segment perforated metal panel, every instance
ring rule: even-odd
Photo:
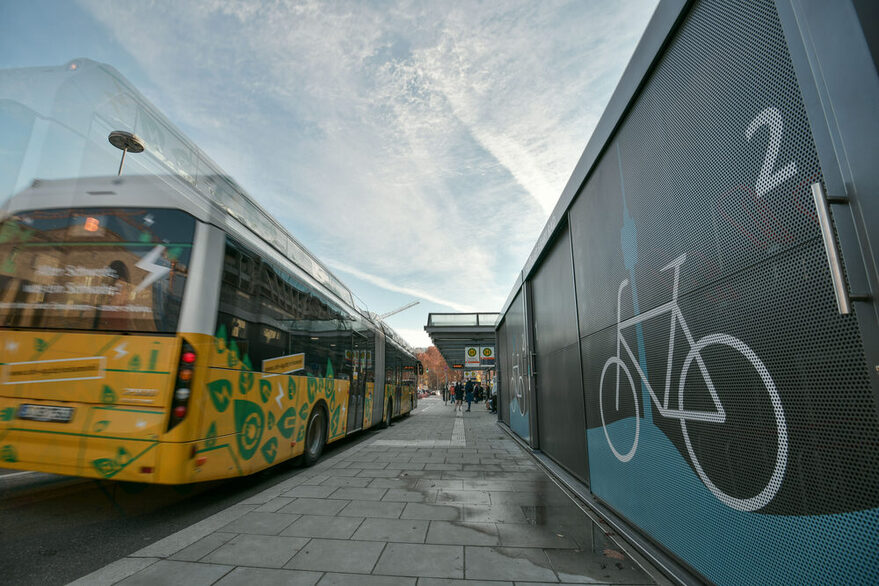
[[[879,441],[875,398],[855,316],[838,315],[809,186],[823,179],[808,119],[774,5],[770,2],[720,0],[695,3],[570,211],[587,402],[589,466],[593,492],[655,540],[711,580],[723,583],[813,582],[828,581],[867,582],[879,580]]]
[[[524,295],[521,289],[509,307],[497,332],[499,369],[498,376],[499,409],[502,420],[509,425],[511,429],[526,441],[531,439],[530,417],[531,395],[529,353],[526,331]]]
[[[588,482],[587,461],[583,456],[585,451],[585,418],[579,357],[578,333],[577,329],[570,240],[567,230],[563,230],[557,237],[532,279],[531,284],[535,351],[537,355],[535,397],[539,408],[537,414],[540,449],[584,482]]]

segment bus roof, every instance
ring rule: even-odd
[[[350,289],[227,174],[112,66],[87,59],[76,59],[62,66],[9,69],[0,72],[0,107],[15,107],[49,123],[53,123],[86,139],[85,149],[92,149],[106,157],[108,144],[91,136],[94,127],[131,131],[142,139],[146,147],[144,153],[150,161],[150,175],[55,177],[56,169],[41,169],[43,151],[50,147],[30,144],[27,151],[35,153],[36,161],[23,161],[19,168],[33,171],[27,178],[22,170],[12,193],[0,193],[8,198],[3,204],[5,212],[51,207],[53,199],[68,200],[60,206],[69,205],[73,192],[91,196],[110,191],[133,192],[147,184],[154,190],[161,190],[176,202],[170,205],[189,211],[204,221],[225,225],[221,217],[233,218],[255,238],[268,245],[330,291],[388,337],[405,352],[414,355],[414,350],[378,316],[357,304]],[[85,206],[122,206],[127,198],[109,200],[96,197]],[[142,200],[131,205],[144,205]]]
[[[151,159],[151,166],[158,176],[173,176],[193,187],[182,194],[207,203],[236,218],[262,240],[286,256],[350,305],[354,305],[352,292],[323,263],[277,221],[112,66],[87,59],[76,59],[61,67],[40,67],[0,71],[0,99],[12,100],[42,119],[88,136],[92,120],[99,120],[106,127],[134,132],[143,140],[146,148],[143,154]],[[137,106],[128,117],[120,113],[119,102],[133,103]],[[27,184],[36,179],[52,178],[45,175],[29,178]]]

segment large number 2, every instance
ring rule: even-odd
[[[793,177],[797,172],[797,166],[795,161],[791,161],[782,169],[774,171],[776,160],[780,149],[783,126],[782,116],[777,108],[768,107],[752,120],[746,130],[746,138],[750,141],[756,130],[765,125],[769,127],[769,140],[762,168],[759,174],[755,187],[757,196],[761,197],[785,181]]]

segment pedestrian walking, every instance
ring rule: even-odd
[[[474,382],[472,378],[467,381],[465,388],[465,392],[467,405],[467,412],[471,412],[471,405],[473,400],[474,386]]]
[[[455,410],[456,412],[463,409],[464,388],[461,382],[459,380],[455,386]]]

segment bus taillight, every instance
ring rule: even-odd
[[[171,413],[168,426],[169,431],[177,425],[185,418],[188,411],[188,402],[191,395],[191,384],[197,355],[193,347],[185,340],[183,340],[177,374],[177,378],[171,406]]]

